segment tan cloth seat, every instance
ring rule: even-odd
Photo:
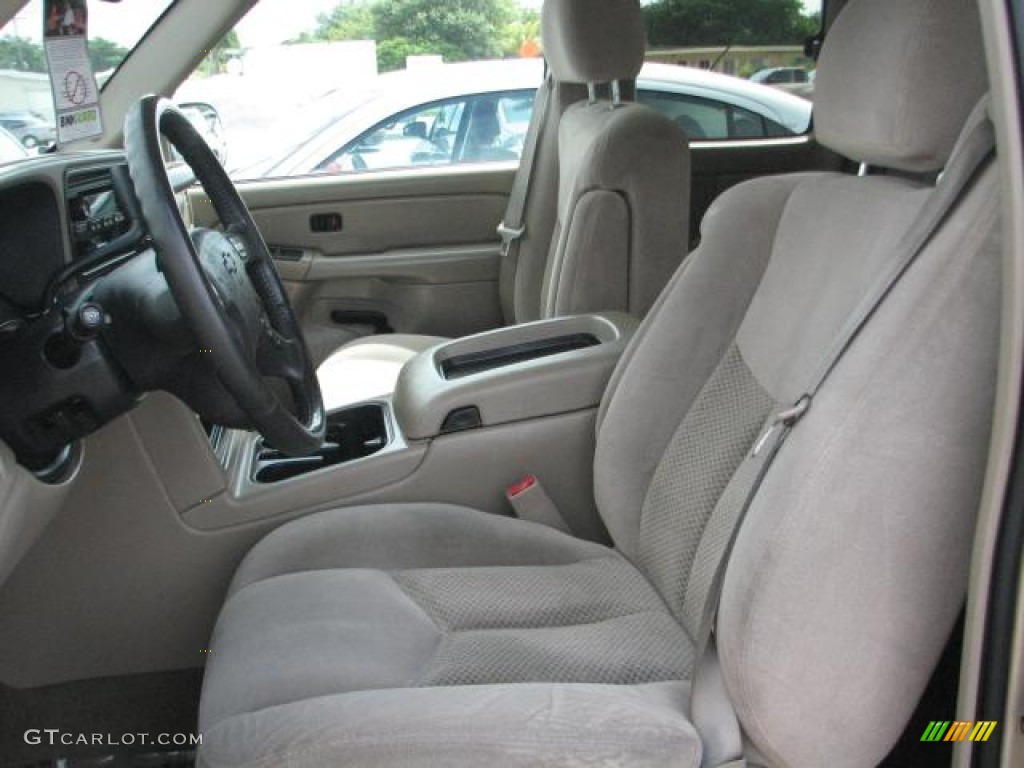
[[[604,1],[602,10],[593,10],[588,0],[551,0],[544,9],[545,45],[553,80],[551,103],[543,126],[525,213],[526,234],[521,242],[516,269],[502,269],[500,293],[509,295],[509,324],[585,312],[624,311],[642,317],[686,254],[689,234],[690,161],[687,138],[670,119],[644,106],[601,98],[588,104],[582,84],[633,83],[643,63],[645,35],[638,3]],[[328,408],[360,399],[368,389],[375,395],[392,392],[401,366],[390,368],[386,376],[381,366],[371,365],[377,376],[367,380],[364,356],[390,346],[389,359],[409,358],[425,347],[415,336],[382,336],[372,340],[373,348],[345,345],[328,357],[317,372]],[[507,159],[492,143],[497,131],[496,101],[480,100],[470,115],[464,162]],[[577,24],[561,35],[554,30],[571,16],[572,6],[585,7],[591,16],[600,12],[618,33],[611,40],[603,36],[603,23]]]
[[[689,719],[688,692],[702,601],[717,563],[707,555],[724,534],[720,513],[743,480],[753,445],[775,411],[802,395],[801,386],[876,277],[898,257],[895,246],[935,187],[898,176],[808,173],[756,180],[730,189],[704,219],[702,244],[661,295],[613,376],[598,414],[593,490],[615,550],[540,526],[441,504],[399,504],[326,511],[284,525],[255,546],[238,570],[213,637],[201,704],[201,765],[559,766],[566,765],[700,765],[703,746]],[[989,165],[852,343],[776,457],[749,508],[726,572],[715,631],[723,679],[754,764],[798,766],[870,766],[880,761],[899,736],[941,652],[964,595],[990,425],[998,341],[1000,281],[997,170]],[[958,0],[852,0],[827,39],[817,75],[821,137],[859,161],[929,175],[946,164],[959,131],[986,88],[976,11]]]

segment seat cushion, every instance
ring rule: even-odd
[[[404,334],[389,334],[362,337],[342,346],[321,363],[317,371],[325,407],[329,411],[371,398],[390,394],[393,390],[402,366],[411,358],[420,352],[448,340],[442,337]]]
[[[228,719],[205,732],[198,764],[201,768],[260,767],[321,768],[325,766],[467,768],[490,766],[541,768],[548,766],[629,766],[633,768],[697,768],[701,758],[701,744],[685,713],[690,689],[686,683],[672,682],[633,686],[574,684],[535,684],[378,690],[315,698]],[[473,728],[465,727],[471,717]]]
[[[350,708],[379,707],[382,719],[393,718],[382,693],[444,687],[443,706],[456,728],[461,705],[465,716],[494,697],[502,700],[512,694],[491,687],[503,684],[536,684],[534,704],[508,703],[508,707],[551,707],[560,684],[633,686],[688,679],[693,661],[693,643],[652,587],[632,565],[614,551],[535,524],[448,505],[399,504],[335,510],[312,515],[279,528],[255,547],[240,566],[214,633],[200,713],[201,730],[210,734],[233,734],[252,728],[253,716],[287,724],[285,731],[304,728],[299,712],[315,699],[329,703],[321,717],[348,724]],[[614,702],[598,703],[612,694],[575,692],[572,696],[596,697],[593,707],[620,706]],[[341,742],[357,737],[339,725]],[[409,727],[415,730],[427,723],[414,718]]]

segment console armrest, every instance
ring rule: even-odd
[[[393,399],[395,414],[403,434],[409,440],[427,439],[443,433],[528,419],[592,407],[599,403],[611,373],[638,324],[636,319],[621,312],[564,317],[508,327],[451,341],[420,353],[405,365],[399,377]]]

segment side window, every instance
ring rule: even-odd
[[[715,140],[729,138],[729,128],[727,113],[723,105],[707,100],[685,95],[662,92],[657,92],[641,89],[637,94],[638,101],[664,114],[678,124],[690,139],[698,140],[705,139]]]
[[[478,95],[421,105],[384,120],[350,141],[317,164],[314,171],[320,173],[339,173],[450,165],[457,163],[511,161],[519,159],[532,108],[533,91],[517,91],[507,93]]]
[[[525,138],[532,115],[535,91],[531,90],[524,90],[503,94],[498,100],[498,113],[502,128],[502,144],[503,148],[514,152],[516,160],[521,155]]]
[[[457,161],[462,163],[517,161],[521,154],[532,108],[533,91],[477,96],[472,101],[468,116],[466,132],[457,150]]]
[[[767,135],[764,120],[760,115],[739,107],[731,106],[726,109],[730,119],[730,128],[729,137],[739,139],[751,139],[762,138]]]
[[[211,117],[195,122],[234,180],[248,180],[420,168],[443,168],[462,163],[514,162],[521,154],[536,87],[543,79],[538,0],[250,0],[251,10],[219,40],[209,42],[207,55],[172,97],[180,105],[210,105]],[[821,0],[797,0],[739,4],[716,0],[641,0],[648,43],[640,86],[665,95],[645,100],[675,119],[697,141],[802,134],[810,127],[814,62],[805,56],[805,41],[821,31]],[[4,116],[17,118],[24,111],[12,104]],[[777,86],[763,85],[770,73]],[[148,0],[162,6],[170,0]]]
[[[745,108],[723,102],[690,95],[641,89],[638,93],[638,101],[668,116],[693,140],[751,139],[792,135],[792,131],[772,120]]]
[[[318,164],[314,170],[321,173],[382,170],[428,165],[444,165],[452,163],[454,140],[461,126],[466,104],[463,99],[424,105],[393,116],[367,130],[344,145]]]
[[[641,89],[638,93],[638,101],[668,116],[684,131],[691,140],[710,140],[749,139],[793,135],[793,132],[781,125],[750,110],[720,101],[682,94],[652,91]]]

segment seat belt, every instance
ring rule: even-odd
[[[572,531],[557,507],[546,491],[538,478],[532,473],[506,488],[506,496],[516,516],[520,519],[542,524],[571,535]]]
[[[729,496],[736,501],[724,506],[722,525],[729,529],[729,535],[719,537],[717,564],[702,606],[701,619],[695,639],[697,661],[691,686],[691,719],[705,745],[701,768],[746,766],[739,722],[722,677],[713,636],[715,619],[730,555],[744,518],[772,462],[789,433],[809,409],[816,394],[864,326],[944,223],[973,180],[995,152],[994,129],[987,115],[987,96],[972,114],[965,132],[938,183],[897,246],[898,257],[874,281],[844,323],[808,380],[803,394],[794,405],[774,414],[737,472],[744,472],[748,486]]]
[[[535,95],[530,121],[524,141],[523,150],[510,194],[505,214],[497,229],[501,242],[501,255],[499,285],[502,312],[507,322],[515,322],[515,286],[520,242],[525,232],[525,209],[533,176],[540,136],[549,111],[554,85],[545,63],[544,80]]]

